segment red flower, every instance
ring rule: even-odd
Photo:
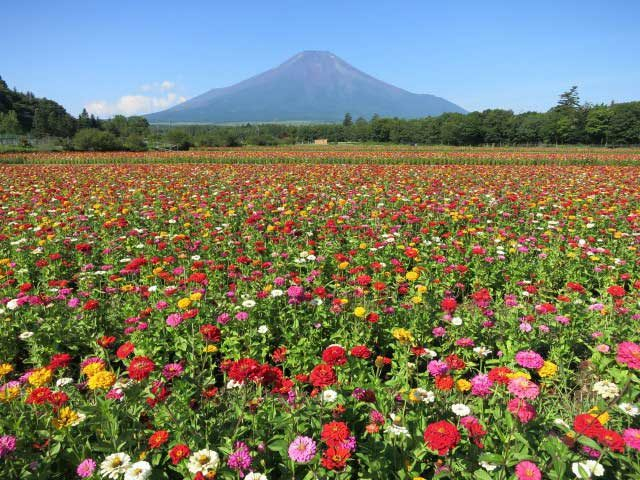
[[[451,355],[446,356],[445,361],[451,370],[462,370],[464,369],[466,365],[464,361],[459,357],[455,354],[451,354]]]
[[[347,460],[350,458],[350,451],[342,446],[337,446],[328,448],[323,454],[322,461],[321,459],[322,466],[329,470],[339,470],[343,469],[346,465]]]
[[[130,342],[126,342],[118,348],[116,352],[116,356],[120,359],[124,359],[128,357],[130,354],[134,352],[135,346],[134,344]]]
[[[169,452],[169,456],[173,464],[176,465],[191,454],[191,450],[189,448],[186,444],[176,444]]]
[[[592,438],[598,437],[601,433],[605,430],[599,419],[589,414],[578,414],[574,420],[574,430],[578,433],[586,436]]]
[[[507,367],[497,367],[490,370],[488,374],[489,379],[494,383],[502,384],[504,385],[508,384],[510,380],[507,375],[511,374],[512,370]]]
[[[453,313],[456,309],[458,304],[455,298],[449,297],[445,298],[441,301],[441,307],[444,312],[446,312]]]
[[[312,370],[309,376],[309,380],[312,385],[316,387],[323,387],[332,385],[337,382],[337,378],[335,372],[332,366],[327,364],[319,364]]]
[[[370,358],[372,354],[372,353],[369,349],[369,348],[363,345],[359,345],[352,348],[350,352],[351,355],[357,358],[366,359]]]
[[[343,422],[338,422],[334,421],[324,425],[321,434],[321,438],[328,446],[332,447],[341,446],[350,435],[350,431],[347,425]]]
[[[346,364],[346,360],[347,362],[345,349],[338,345],[334,345],[325,349],[322,355],[322,360],[329,365],[333,366]]]
[[[228,372],[228,376],[233,380],[240,383],[244,382],[248,379],[253,379],[256,373],[258,373],[261,365],[256,360],[249,358],[243,358],[230,364]]]
[[[160,430],[153,433],[150,437],[148,442],[150,449],[158,448],[167,442],[169,437],[169,433],[165,430]]]
[[[461,438],[460,434],[456,426],[447,421],[438,421],[427,426],[427,427],[424,433],[424,441],[429,449],[437,451],[439,455],[445,455],[458,444]]]
[[[597,439],[601,444],[615,452],[624,452],[625,443],[623,437],[615,431],[606,429],[603,428],[597,435]]]
[[[621,286],[613,285],[615,286],[610,286],[607,290],[607,291],[611,296],[616,297],[623,297],[625,294],[625,289]]]
[[[454,384],[454,381],[452,377],[448,375],[440,375],[435,378],[435,385],[437,389],[444,391],[448,391],[452,389]]]
[[[70,354],[66,353],[61,353],[53,355],[48,366],[49,369],[66,368],[70,362],[72,358]]]
[[[199,332],[202,334],[206,341],[215,343],[220,342],[221,338],[221,332],[220,328],[214,325],[210,324],[205,324],[200,327]]]
[[[274,362],[279,363],[283,363],[286,359],[287,352],[287,348],[284,346],[280,346],[274,350],[271,356]]]
[[[99,305],[98,301],[94,299],[90,299],[82,307],[84,311],[89,311],[97,309]]]
[[[32,404],[41,405],[47,403],[51,399],[52,391],[47,387],[39,387],[32,390],[29,394],[26,400],[26,404]]]
[[[565,287],[569,290],[580,293],[584,293],[586,291],[584,287],[580,284],[575,282],[568,282]]]
[[[147,378],[154,369],[155,365],[153,361],[149,358],[145,356],[138,356],[133,358],[128,368],[129,377],[135,380],[139,381]]]

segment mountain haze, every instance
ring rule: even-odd
[[[226,88],[216,88],[169,109],[145,116],[152,123],[182,122],[187,123],[266,122],[308,121],[321,122],[341,121],[346,112],[350,112],[353,118],[361,117],[369,118],[376,113],[384,117],[416,118],[437,115],[447,112],[466,112],[460,106],[434,95],[412,93],[381,81],[353,67],[332,53],[323,51],[303,51],[277,67]]]

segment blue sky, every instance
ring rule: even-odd
[[[120,112],[128,114],[157,110],[216,87],[227,86],[275,66],[302,50],[329,50],[356,67],[380,79],[416,93],[431,93],[446,98],[469,110],[497,107],[520,111],[546,110],[556,102],[558,94],[576,83],[583,100],[593,102],[640,100],[640,2],[634,0],[528,1],[335,1],[311,2],[291,1],[254,2],[202,1],[33,1],[3,2],[0,35],[0,74],[11,86],[59,101],[74,115],[85,106],[104,116]]]

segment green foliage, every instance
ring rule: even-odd
[[[0,133],[9,134],[16,134],[20,133],[21,127],[16,113],[14,110],[10,110],[6,113],[0,112]]]
[[[79,150],[104,151],[112,151],[122,149],[122,145],[117,137],[111,133],[97,129],[88,128],[79,130],[73,138],[73,146]]]

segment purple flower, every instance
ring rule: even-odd
[[[312,460],[316,453],[317,446],[315,442],[312,438],[305,436],[298,436],[289,444],[288,452],[290,459],[298,463],[306,463]]]
[[[243,442],[236,442],[234,446],[235,449],[234,452],[229,455],[228,461],[228,465],[231,469],[236,470],[240,472],[241,476],[245,476],[243,471],[250,468],[252,460],[248,446]]]
[[[96,467],[96,463],[93,459],[89,458],[82,461],[78,466],[76,472],[80,478],[87,478],[91,476],[94,472]]]
[[[435,377],[439,376],[444,375],[449,371],[449,367],[446,362],[438,360],[433,360],[428,363],[427,369],[430,374]]]
[[[2,435],[0,438],[0,458],[1,458],[12,452],[16,450],[16,437],[12,435]]]

